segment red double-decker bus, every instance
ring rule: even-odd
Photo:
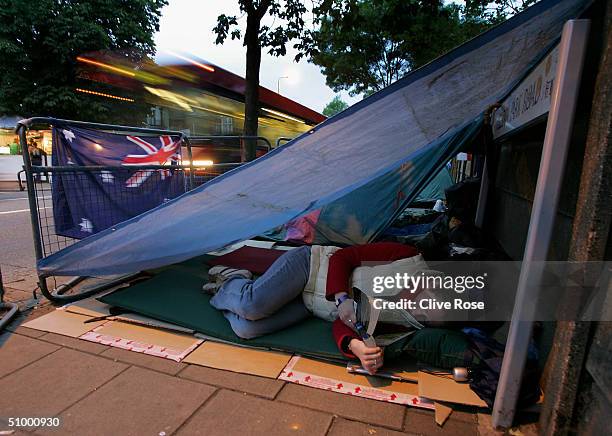
[[[126,96],[136,94],[151,107],[144,123],[147,127],[182,131],[191,136],[242,136],[244,117],[244,94],[246,83],[244,78],[206,61],[177,53],[165,53],[157,63],[143,61],[137,65],[130,64],[125,57],[95,54],[79,56],[80,75],[86,85],[76,91],[90,94],[95,98],[114,99],[119,105],[131,99]],[[325,119],[323,115],[264,87],[260,87],[259,135],[267,139],[273,148],[280,138],[293,138],[305,132]],[[194,164],[201,166],[217,163],[240,162],[241,156],[240,141],[233,139],[199,140],[194,149]],[[267,152],[269,145],[259,140],[257,147],[257,156]]]

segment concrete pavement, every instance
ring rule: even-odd
[[[324,391],[271,379],[223,371],[171,361],[20,327],[16,321],[0,338],[0,430],[8,430],[6,419],[12,417],[60,417],[60,428],[23,428],[19,430],[37,434],[122,435],[197,435],[260,434],[365,435],[436,434],[461,435],[479,434],[476,413],[455,412],[442,429],[435,424],[432,412]],[[34,317],[51,310],[44,305],[28,316]]]

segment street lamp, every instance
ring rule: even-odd
[[[280,94],[280,80],[282,79],[286,79],[290,77],[288,76],[282,76],[278,78],[277,83],[277,93]]]

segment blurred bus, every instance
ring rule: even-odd
[[[242,135],[244,118],[244,101],[245,79],[218,66],[197,58],[177,53],[166,53],[155,63],[150,61],[140,62],[136,65],[129,62],[125,56],[98,53],[79,56],[79,77],[84,85],[76,92],[88,93],[94,98],[114,99],[119,104],[136,100],[145,100],[147,105],[143,122],[147,127],[181,131],[190,136],[205,136],[212,135],[237,136]],[[323,115],[264,87],[260,87],[259,94],[260,103],[258,135],[267,138],[273,148],[279,138],[294,138],[326,119]],[[194,148],[193,164],[200,165],[214,163],[241,162],[241,145],[239,140],[216,140],[212,141],[199,141]],[[260,156],[269,150],[261,140],[257,145],[256,155]]]

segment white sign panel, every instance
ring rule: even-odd
[[[557,45],[503,102],[502,106],[493,113],[493,137],[497,138],[510,132],[524,125],[549,111],[551,102],[554,81],[557,67],[559,50]]]

